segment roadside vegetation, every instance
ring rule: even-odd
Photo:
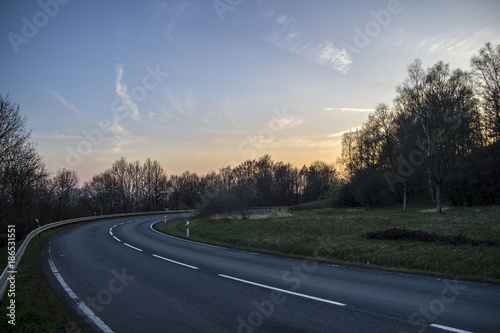
[[[360,266],[388,270],[427,274],[455,278],[500,282],[500,206],[470,208],[462,207],[445,207],[442,214],[435,214],[434,208],[424,207],[413,207],[404,212],[400,209],[320,209],[297,211],[279,211],[256,213],[246,220],[220,216],[213,218],[197,218],[190,221],[190,239],[203,242],[252,251],[302,258],[313,258],[324,262]],[[186,218],[156,225],[157,230],[181,237],[186,237]]]
[[[10,301],[7,291],[3,299],[4,306],[0,308],[0,332],[61,332],[74,333],[93,332],[83,319],[77,315],[75,311],[71,309],[64,302],[47,277],[43,266],[46,259],[43,255],[44,246],[52,235],[64,229],[60,228],[42,233],[40,237],[33,238],[27,248],[17,269],[15,288],[15,327],[8,323],[9,317],[7,317],[8,311],[7,307]],[[3,269],[7,263],[6,248],[2,248],[0,254]],[[17,243],[16,249],[21,244]]]

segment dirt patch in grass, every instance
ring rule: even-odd
[[[292,216],[290,212],[288,210],[284,209],[283,210],[279,209],[273,209],[268,213],[252,215],[248,218],[253,219],[264,219],[274,217],[287,217]]]
[[[463,235],[453,235],[445,236],[419,230],[408,230],[396,228],[392,228],[386,230],[369,232],[361,236],[365,239],[374,240],[410,241],[425,242],[432,242],[444,245],[452,245],[456,246],[460,245],[479,246],[500,246],[498,242],[490,240],[480,240],[469,238]]]
[[[288,217],[292,216],[288,209],[274,209],[270,210],[250,213],[247,219],[253,220],[258,219],[265,219],[279,217]],[[209,219],[211,220],[243,220],[243,217],[237,213],[231,214],[217,214]]]

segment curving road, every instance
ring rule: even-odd
[[[205,245],[160,234],[150,227],[162,217],[149,216],[100,221],[64,230],[53,237],[46,251],[49,275],[66,294],[69,302],[97,331],[114,332],[411,332],[500,332],[500,285],[456,281],[317,263],[313,261],[296,260],[252,253]],[[183,216],[170,214],[169,219]]]

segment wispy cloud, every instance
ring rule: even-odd
[[[322,109],[327,111],[342,112],[372,112],[376,109],[355,108],[339,108],[329,107],[325,107]]]
[[[293,117],[285,118],[279,118],[273,119],[269,125],[270,127],[281,130],[288,129],[299,125],[303,123],[304,119],[300,117],[296,116],[291,116]]]
[[[335,133],[333,133],[327,136],[329,138],[336,138],[340,139],[344,134],[349,132],[352,131],[354,132],[355,131],[360,127],[358,126],[354,127],[352,127],[348,129]]]
[[[120,123],[119,117],[115,115],[113,119],[112,124],[109,129],[110,132],[116,135],[123,135],[128,134],[130,133],[126,130],[124,128]]]
[[[63,141],[72,140],[81,140],[86,138],[80,135],[71,135],[61,134],[58,132],[51,133],[33,132],[32,137],[36,139],[55,140],[65,140]]]
[[[52,95],[55,97],[64,105],[78,114],[81,115],[81,113],[78,109],[74,104],[70,103],[54,90],[50,88],[48,88]]]
[[[127,87],[122,81],[124,71],[122,63],[115,66],[116,75],[117,74],[115,91],[118,96],[121,100],[122,104],[120,105],[118,109],[124,112],[132,118],[132,119],[137,120],[139,119],[139,112],[137,104],[133,100],[130,96],[127,91]]]
[[[111,148],[111,152],[116,153],[120,153],[131,152],[129,151],[125,151],[124,146],[136,143],[141,143],[147,141],[146,137],[140,136],[116,136],[113,140],[113,148]]]
[[[306,35],[298,26],[298,22],[293,16],[289,16],[285,14],[276,14],[276,7],[272,9],[263,10],[264,16],[274,18],[275,29],[261,35],[261,39],[278,47],[287,50],[317,63],[345,74],[349,71],[353,62],[352,58],[346,49],[342,49],[335,47],[334,43],[330,41],[316,42],[311,37]]]
[[[297,136],[293,137],[284,138],[276,142],[276,146],[285,146],[285,145],[296,148],[331,148],[335,143],[331,140],[321,139],[317,139],[309,137],[301,136]]]
[[[387,37],[385,41],[399,47],[405,47],[413,51],[418,52],[425,51],[429,53],[433,53],[444,54],[448,56],[460,56],[469,58],[475,53],[488,41],[495,43],[500,42],[500,35],[498,29],[488,28],[475,31],[467,31],[463,29],[456,29],[458,30],[444,32],[436,35],[419,37],[413,35],[404,29],[391,33]]]
[[[329,151],[333,150],[340,146],[340,139],[324,137],[325,136],[288,136],[274,139],[266,145],[266,149],[271,149],[283,151],[287,150],[290,151],[316,151],[320,152]]]
[[[139,120],[139,112],[137,104],[133,100],[127,91],[127,87],[122,81],[123,79],[124,69],[122,64],[117,64],[115,67],[116,76],[115,85],[115,92],[121,102],[117,105],[113,105],[116,109],[113,117],[112,124],[109,129],[113,134],[118,135],[125,135],[130,133],[122,126],[122,121],[128,118],[135,120]]]
[[[332,42],[328,42],[321,43],[318,47],[310,49],[310,58],[314,59],[321,64],[344,73],[346,73],[351,68],[352,60],[346,49],[342,49],[336,48]]]

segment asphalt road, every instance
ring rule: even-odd
[[[500,332],[500,285],[472,283],[317,263],[313,260],[295,260],[205,245],[164,235],[152,230],[151,225],[163,216],[150,216],[101,221],[64,230],[53,237],[45,253],[49,275],[65,294],[68,301],[97,331],[114,332],[385,332]]]

